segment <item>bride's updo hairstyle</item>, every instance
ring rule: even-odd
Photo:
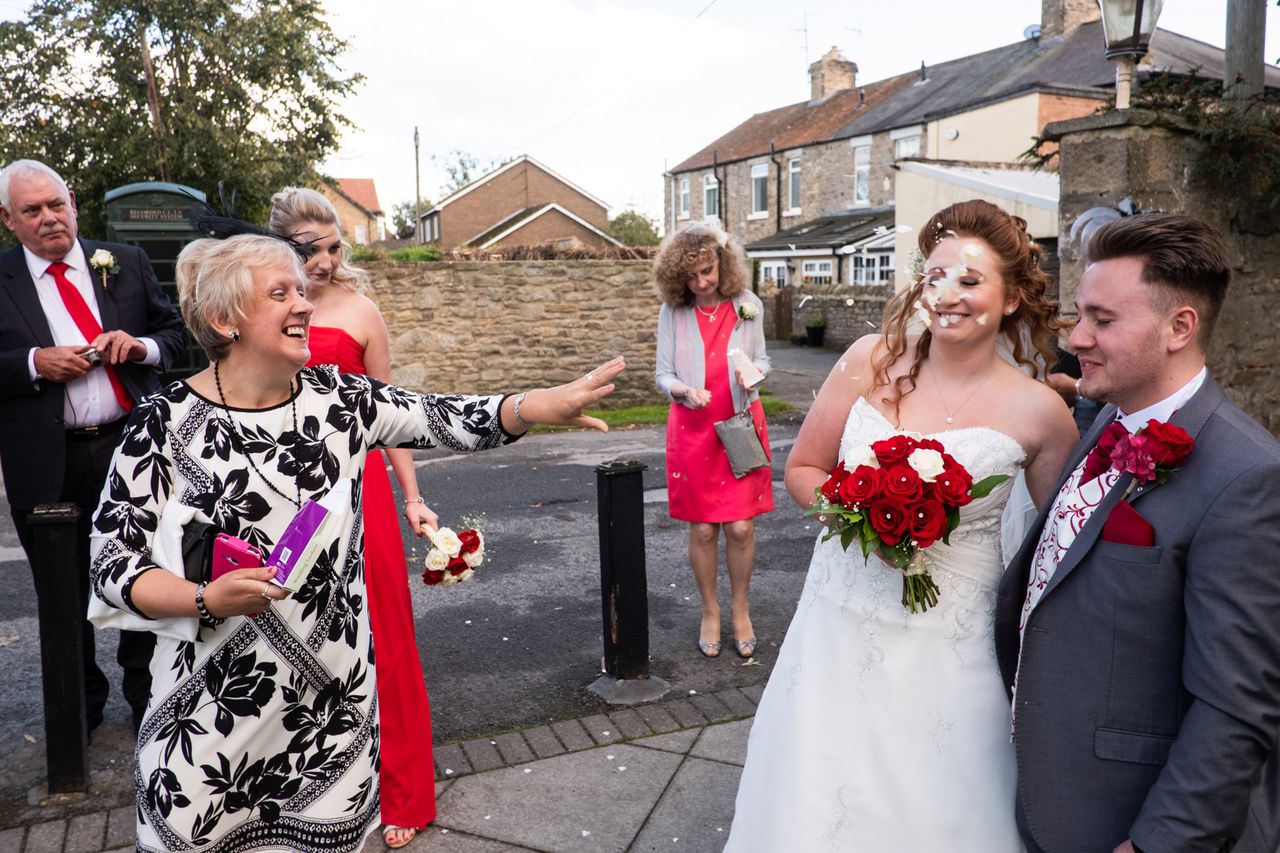
[[[731,297],[746,289],[750,280],[741,243],[715,224],[699,222],[690,224],[667,236],[660,245],[654,263],[655,288],[663,302],[673,307],[691,306],[695,299],[688,285],[695,270],[713,258],[718,259],[719,278],[718,289],[722,296]]]
[[[322,194],[312,189],[296,187],[287,187],[272,196],[272,204],[269,216],[268,227],[271,232],[290,238],[299,243],[305,244],[317,236],[300,230],[301,226],[312,222],[335,227],[341,238],[342,230],[336,209]],[[366,271],[351,264],[351,248],[344,238],[339,262],[334,265],[329,282],[345,289],[359,292],[365,289]]]
[[[212,362],[225,358],[233,341],[214,328],[213,323],[233,323],[245,317],[245,307],[253,297],[254,271],[260,269],[288,269],[295,272],[301,282],[306,282],[306,277],[298,256],[290,244],[271,236],[243,234],[222,240],[206,238],[193,241],[183,248],[176,262],[175,274],[181,315],[192,336]]]
[[[1000,269],[1007,291],[1005,296],[1018,299],[1016,310],[1000,318],[1000,329],[1015,364],[1042,379],[1056,359],[1053,343],[1063,326],[1057,318],[1057,304],[1046,296],[1048,278],[1040,267],[1044,252],[1028,235],[1026,221],[986,201],[977,199],[950,205],[931,217],[919,231],[917,244],[921,257],[926,261],[941,240],[952,237],[981,239],[989,245],[1000,259]],[[909,270],[914,279],[908,287],[898,291],[885,307],[883,326],[884,334],[874,359],[875,387],[890,386],[889,369],[906,351],[918,324],[917,311],[926,280],[922,269]],[[928,356],[933,335],[927,326],[920,331],[910,369],[892,382],[894,395],[884,401],[896,404],[915,388],[921,365]]]

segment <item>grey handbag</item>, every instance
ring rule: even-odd
[[[752,471],[767,467],[771,464],[755,426],[751,411],[748,407],[728,419],[714,423],[715,430],[726,452],[734,478],[740,478]]]

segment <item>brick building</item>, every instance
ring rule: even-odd
[[[347,241],[356,245],[365,245],[385,239],[385,216],[378,199],[376,188],[373,179],[357,178],[337,178],[323,182],[318,189],[334,206],[338,214],[344,236]]]
[[[576,245],[598,248],[621,245],[606,233],[608,225],[608,205],[526,154],[509,162],[456,191],[424,213],[420,220],[420,236],[423,242],[432,243],[447,251],[463,246],[480,249],[500,248],[505,246],[552,244],[568,247]]]
[[[1042,0],[1042,25],[1028,27],[1024,41],[872,82],[859,82],[857,65],[833,49],[809,67],[811,90],[807,101],[756,114],[671,169],[665,177],[665,227],[671,230],[690,220],[714,218],[743,241],[763,281],[880,285],[892,281],[898,261],[916,243],[914,229],[935,207],[960,198],[987,197],[1032,221],[1033,236],[1056,240],[1057,175],[1023,178],[1027,168],[1019,159],[1048,122],[1091,114],[1111,100],[1116,69],[1104,56],[1104,37],[1098,7],[1092,0]],[[1139,71],[1148,74],[1155,70],[1222,78],[1222,50],[1167,31],[1157,30]],[[898,180],[912,162],[929,165],[912,171],[911,181]]]

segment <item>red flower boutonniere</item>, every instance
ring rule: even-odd
[[[1086,460],[1081,483],[1086,483],[1110,469],[1131,474],[1133,479],[1125,496],[1137,485],[1153,481],[1162,484],[1185,463],[1194,446],[1194,439],[1179,426],[1152,420],[1132,435],[1118,421],[1109,425]]]

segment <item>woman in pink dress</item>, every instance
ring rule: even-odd
[[[698,222],[666,238],[655,261],[655,283],[662,302],[658,325],[656,383],[671,400],[667,434],[667,476],[670,517],[689,522],[689,558],[703,605],[698,647],[707,658],[720,655],[721,618],[716,589],[719,536],[724,533],[735,649],[741,657],[752,658],[757,644],[749,613],[748,590],[755,554],[754,517],[773,510],[772,478],[769,466],[735,477],[713,424],[748,409],[767,453],[769,444],[763,409],[755,389],[771,368],[765,347],[761,301],[747,288],[750,280],[740,245],[719,227]],[[748,361],[747,376],[732,361],[736,350]]]
[[[436,816],[430,712],[415,635],[403,542],[387,470],[380,454],[384,451],[405,497],[404,514],[412,530],[421,538],[427,526],[434,529],[438,519],[421,498],[409,449],[370,450],[363,477],[365,578],[374,643],[381,746],[380,791],[384,841],[393,849],[405,846]],[[365,374],[385,382],[391,381],[388,333],[378,307],[359,290],[363,273],[347,264],[336,211],[322,195],[310,189],[286,188],[272,198],[270,229],[311,247],[312,256],[305,266],[309,279],[308,299],[315,307],[310,329],[311,365],[336,364],[341,372]]]

